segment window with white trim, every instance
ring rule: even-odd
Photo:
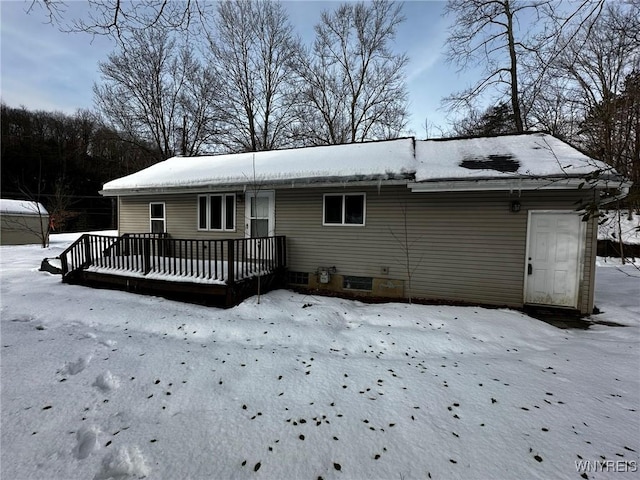
[[[361,226],[365,224],[366,206],[366,197],[364,193],[359,193],[355,194],[324,194],[323,201],[323,225],[359,225]]]
[[[166,227],[165,204],[161,202],[155,203],[149,203],[150,229],[151,233],[166,233]]]
[[[236,222],[236,198],[235,194],[213,194],[209,195],[198,195],[198,230],[229,231],[234,231]]]

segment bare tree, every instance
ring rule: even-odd
[[[186,45],[178,46],[168,33],[155,29],[133,32],[124,47],[117,53],[111,54],[106,62],[99,64],[103,81],[102,85],[93,85],[96,104],[115,129],[142,148],[148,148],[148,143],[139,144],[138,139],[147,139],[151,142],[159,161],[179,153],[190,155],[198,154],[210,141],[216,130],[218,94],[217,79],[210,71],[203,67]]]
[[[246,0],[235,0],[216,4],[217,14],[213,22],[213,31],[209,36],[211,61],[221,82],[219,87],[223,98],[220,108],[225,119],[225,134],[221,140],[230,151],[251,151],[268,150],[290,145],[290,128],[294,119],[293,114],[297,79],[293,67],[293,60],[299,56],[300,42],[295,36],[284,7],[280,4],[265,0],[250,1]]]
[[[627,151],[640,151],[640,138],[636,138],[638,121],[635,114],[639,100],[637,94],[640,75],[640,43],[637,38],[640,27],[640,2],[625,4],[608,3],[599,17],[591,24],[589,30],[581,32],[571,39],[553,64],[549,74],[566,79],[563,93],[563,103],[571,106],[578,114],[573,120],[579,124],[577,135],[572,139],[624,174],[632,173]]]
[[[549,67],[564,50],[567,42],[580,33],[589,36],[592,32],[592,23],[599,17],[606,0],[585,0],[576,4],[564,4],[558,0],[449,0],[444,13],[454,17],[446,44],[448,61],[458,66],[460,72],[481,64],[482,70],[481,78],[466,89],[446,97],[442,102],[450,111],[473,110],[479,101],[489,99],[489,103],[495,105],[508,101],[513,114],[514,132],[523,132],[527,127],[530,113],[539,95],[548,94]]]
[[[200,26],[203,19],[211,13],[213,7],[212,2],[205,0],[186,0],[182,1],[166,0],[137,0],[133,1],[115,0],[88,0],[85,6],[88,10],[87,15],[74,17],[68,11],[68,2],[61,0],[31,0],[28,14],[40,7],[44,10],[49,22],[58,26],[62,31],[73,32],[84,32],[94,35],[103,35],[112,37],[121,43],[126,43],[129,35],[134,32],[141,32],[151,29],[158,29],[164,31],[188,31],[192,28]]]
[[[446,43],[448,51],[448,61],[456,65],[462,70],[479,64],[484,66],[481,79],[468,89],[451,95],[445,99],[445,104],[451,109],[469,108],[476,100],[490,90],[497,91],[500,97],[507,96],[513,113],[514,128],[516,132],[524,132],[524,123],[521,109],[519,77],[519,57],[529,49],[535,49],[533,33],[520,33],[517,29],[520,15],[534,14],[539,21],[543,2],[538,1],[522,2],[507,0],[449,0],[444,13],[456,16]]]
[[[397,137],[405,128],[407,120],[407,95],[404,72],[408,59],[406,55],[394,53],[391,47],[398,26],[404,19],[401,13],[401,6],[381,0],[375,0],[370,3],[344,3],[332,12],[323,11],[320,22],[315,27],[316,37],[313,47],[300,62],[298,69],[304,84],[301,97],[298,135],[305,143],[318,144],[337,144],[376,139]]]

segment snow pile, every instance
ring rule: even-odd
[[[640,380],[637,375],[640,358],[640,272],[629,265],[598,269],[596,304],[604,313],[592,316],[589,330],[561,330],[513,310],[397,304],[372,305],[336,298],[305,296],[280,289],[263,296],[259,305],[253,297],[234,309],[222,310],[127,293],[62,284],[59,276],[37,271],[42,256],[56,256],[67,244],[55,236],[47,253],[37,246],[0,247],[1,329],[1,478],[94,479],[178,478],[325,479],[524,478],[591,479],[597,462],[607,461],[607,472],[637,470],[640,448]]]

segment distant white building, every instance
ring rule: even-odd
[[[33,201],[19,200],[0,199],[0,245],[42,244],[44,239],[45,243],[48,243],[49,214],[42,204]]]

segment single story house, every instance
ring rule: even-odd
[[[217,239],[285,236],[289,285],[361,296],[414,299],[520,307],[534,305],[567,308],[587,315],[594,307],[597,219],[584,213],[608,197],[625,195],[630,185],[608,166],[548,134],[534,133],[490,137],[429,140],[406,138],[385,141],[197,157],[175,157],[104,185],[101,195],[117,197],[119,234],[165,233],[174,238]]]
[[[34,201],[20,200],[0,199],[0,245],[47,244],[48,240],[49,214],[42,204]]]

